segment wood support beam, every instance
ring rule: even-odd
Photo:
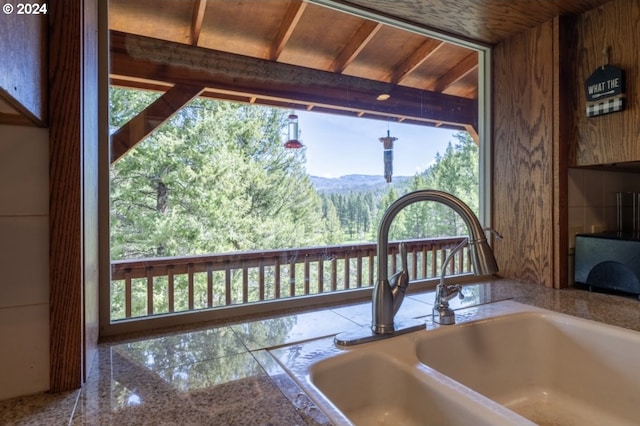
[[[329,71],[338,73],[342,73],[347,67],[357,56],[368,43],[383,26],[381,23],[366,20],[356,33],[340,53],[329,67]]]
[[[466,128],[465,129],[469,134],[475,143],[479,148],[480,145],[480,137],[478,131],[474,126],[468,125],[464,127]]]
[[[190,31],[190,42],[192,46],[197,46],[201,31],[204,18],[205,11],[207,6],[207,0],[196,0],[193,11],[193,15],[192,20]]]
[[[298,23],[308,3],[298,0],[294,0],[290,5],[288,9],[279,31],[271,46],[269,58],[274,61],[277,61],[285,47]]]
[[[96,41],[99,0],[70,0],[63,2],[50,2],[47,16],[49,21],[49,108],[50,116],[49,139],[49,215],[50,381],[50,392],[59,392],[79,388],[86,378],[90,363],[97,349],[98,331],[98,258],[98,199],[97,175],[98,171],[98,113],[97,109],[98,65]]]
[[[111,136],[111,164],[119,159],[137,144],[145,138],[171,117],[185,105],[204,90],[204,86],[196,86],[184,84],[178,84],[170,89],[163,95],[124,125],[115,133]]]
[[[445,74],[440,77],[429,89],[434,91],[443,92],[450,86],[466,76],[471,72],[477,69],[478,65],[477,52],[472,52]]]
[[[438,122],[459,127],[470,125],[477,127],[477,100],[464,98],[382,82],[301,67],[170,42],[117,32],[111,32],[112,76],[122,84],[129,80],[134,88],[141,81],[150,81],[199,86],[221,92],[225,91],[244,95],[248,99],[254,97],[259,105],[261,99],[283,103],[321,106],[328,109],[345,110],[392,117],[433,124]],[[377,95],[385,93],[391,96],[387,101],[376,101]]]
[[[429,58],[435,52],[444,45],[444,42],[436,39],[428,39],[397,67],[393,71],[387,78],[391,83],[396,84],[400,83],[401,81]]]

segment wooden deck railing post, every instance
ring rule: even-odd
[[[125,306],[125,317],[130,318],[132,314],[132,287],[131,270],[126,270],[125,273],[125,300],[124,298]]]
[[[175,312],[175,299],[174,282],[175,284],[174,277],[174,267],[169,265],[168,270],[168,309],[169,313]]]
[[[153,315],[154,311],[154,281],[153,268],[149,267],[147,270],[147,315]]]
[[[344,275],[343,277],[344,289],[349,289],[350,287],[350,259],[348,250],[345,254],[344,259]]]
[[[318,293],[320,294],[324,292],[324,259],[320,258],[318,262]]]
[[[213,305],[213,270],[213,265],[211,262],[207,263],[207,298],[207,307],[211,308]]]
[[[193,264],[189,264],[187,267],[188,283],[188,309],[193,311],[194,307],[194,268]]]
[[[261,259],[259,263],[259,277],[258,281],[259,291],[259,300],[261,301],[265,300],[265,269],[264,260]]]

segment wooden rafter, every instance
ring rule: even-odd
[[[145,138],[182,108],[184,105],[197,96],[204,90],[204,86],[197,86],[185,84],[177,84],[128,122],[112,135],[111,140],[111,164],[119,159],[137,144]]]
[[[274,61],[278,59],[284,49],[299,21],[307,5],[307,3],[300,0],[294,0],[289,7],[281,25],[278,33],[271,46],[269,58]]]
[[[207,0],[196,0],[193,11],[193,15],[192,20],[190,31],[190,42],[192,46],[197,46],[201,31],[204,18],[205,12],[207,5]]]
[[[433,85],[428,89],[436,91],[442,92],[455,83],[476,69],[477,69],[478,65],[477,53],[473,52],[467,56],[450,70],[435,81]]]
[[[357,56],[367,44],[382,27],[382,24],[377,22],[367,20],[362,25],[346,46],[342,50],[330,66],[328,70],[332,72],[342,73],[347,67]]]
[[[424,43],[392,71],[387,78],[387,80],[394,84],[398,84],[407,76],[423,63],[435,52],[442,46],[444,45],[444,42],[434,39],[427,39]]]

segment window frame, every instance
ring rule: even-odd
[[[109,45],[108,2],[101,2],[99,13],[99,35],[98,39],[99,51],[99,160],[100,165],[98,186],[99,200],[99,304],[99,335],[108,336],[206,321],[223,320],[239,316],[272,313],[276,310],[274,304],[268,302],[257,305],[241,305],[219,309],[180,313],[158,317],[148,317],[111,323],[110,314],[111,268],[110,250],[109,195],[110,176],[109,95]],[[456,45],[475,50],[478,54],[478,117],[479,155],[479,220],[485,227],[491,227],[492,174],[491,137],[491,47],[481,43],[461,39],[392,17],[354,6],[341,3],[335,0],[307,0],[312,3],[342,12],[375,21],[407,31],[442,40]],[[278,303],[286,305],[277,309],[303,308],[312,304],[317,306],[319,297],[324,297],[325,303],[335,303],[339,301],[347,303],[351,300],[362,299],[363,295],[353,292],[348,295],[338,293],[318,296],[311,303],[306,297],[301,300],[290,299]]]

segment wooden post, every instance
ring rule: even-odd
[[[55,392],[79,388],[86,377],[90,362],[97,346],[98,320],[98,249],[97,224],[98,220],[97,185],[98,162],[97,155],[98,136],[97,87],[98,64],[97,51],[97,0],[70,0],[49,3],[50,161],[50,267],[50,391]]]

